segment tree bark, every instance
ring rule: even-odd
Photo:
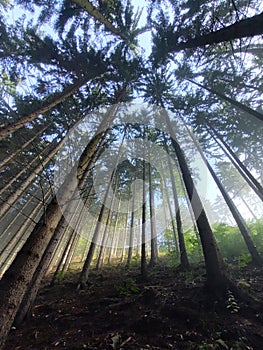
[[[252,261],[257,265],[262,266],[263,261],[258,252],[250,236],[245,222],[231,199],[211,166],[207,160],[200,146],[189,130],[185,122],[183,121],[189,135],[193,141],[198,150],[210,173],[218,187],[222,195],[225,200],[227,205],[237,224],[252,258]]]
[[[209,128],[212,130],[215,135],[220,141],[222,143],[226,150],[225,150],[215,137],[209,131],[209,133],[219,146],[226,154],[230,160],[233,165],[235,166],[239,173],[246,181],[260,198],[263,202],[263,188],[261,185],[255,178],[248,170],[224,140],[222,136],[212,127],[210,123],[208,123]]]
[[[183,231],[182,227],[182,223],[180,210],[178,198],[178,195],[176,187],[174,175],[172,167],[171,160],[169,154],[169,150],[166,143],[165,147],[167,154],[168,165],[169,169],[171,182],[172,184],[173,194],[175,209],[176,220],[178,237],[180,254],[180,260],[182,268],[186,269],[190,266],[187,253],[186,248]],[[164,136],[164,139],[165,143],[167,142],[166,138]]]
[[[123,263],[124,262],[126,247],[125,249],[126,243],[126,242],[128,231],[128,220],[129,206],[128,208],[128,212],[126,214],[125,224],[124,231],[124,239],[123,243],[121,256],[120,263]],[[130,202],[129,205],[130,207]]]
[[[26,290],[32,278],[36,268],[40,261],[46,247],[53,234],[62,214],[55,200],[53,200],[42,217],[40,225],[37,225],[22,248],[12,264],[0,282],[0,327],[0,346],[2,346],[15,317],[17,311],[21,303]]]
[[[88,13],[102,24],[106,27],[105,28],[113,34],[118,36],[122,39],[127,40],[127,38],[122,32],[106,19],[97,7],[93,6],[91,2],[87,0],[71,0],[79,6],[87,11]]]
[[[13,152],[8,156],[1,161],[0,164],[0,168],[1,168],[9,162],[16,156],[24,149],[28,146],[39,136],[51,125],[48,125],[44,127],[41,130],[34,134],[34,136],[27,141],[19,148],[14,152]]]
[[[225,265],[221,256],[220,255],[217,244],[204,209],[199,196],[197,193],[192,177],[183,152],[180,146],[176,140],[174,132],[167,112],[163,110],[165,118],[171,138],[172,145],[176,154],[182,174],[183,178],[195,217],[201,241],[205,261],[206,271],[206,285],[212,292],[216,293],[225,292],[228,288],[233,287],[233,283],[227,275]]]
[[[43,209],[43,203],[39,202],[32,210],[29,217],[27,217],[19,228],[14,234],[8,242],[1,247],[0,258],[0,271],[8,262],[6,258],[4,259],[5,252],[11,249],[11,254],[13,253],[12,252],[15,248],[18,241],[22,240],[25,234],[28,234],[28,232],[24,232],[29,230],[29,226],[32,222],[32,218],[36,219],[37,214],[40,212],[42,207]],[[49,200],[51,196],[51,191],[48,191],[43,199],[44,203],[48,204]]]
[[[98,239],[101,228],[101,226],[105,211],[105,207],[104,203],[105,203],[109,193],[110,188],[112,185],[113,181],[116,171],[116,167],[118,163],[120,156],[126,132],[126,128],[124,131],[122,140],[117,155],[115,167],[111,175],[110,181],[108,184],[103,200],[103,204],[102,204],[93,236],[92,241],[89,248],[88,254],[81,272],[78,283],[77,288],[78,289],[84,289],[86,286],[88,278],[90,267],[95,251],[97,244]],[[78,169],[79,174],[84,171],[83,170],[83,165],[86,162],[82,159],[81,165]],[[108,118],[112,118],[112,114],[113,110],[110,110],[112,111],[108,114]]]
[[[105,250],[105,245],[107,241],[108,237],[108,233],[109,229],[108,225],[112,214],[112,209],[114,205],[115,201],[116,198],[114,196],[114,200],[111,203],[111,205],[108,212],[104,230],[103,237],[97,260],[96,267],[97,270],[101,268],[103,257]],[[116,191],[113,193],[116,194]]]
[[[215,44],[219,43],[247,37],[251,37],[263,34],[263,13],[259,13],[261,14],[255,16],[238,21],[231,25],[225,27],[214,32],[209,33],[201,36],[198,36],[185,42],[177,43],[177,33],[170,34],[167,38],[168,52],[178,52],[182,50],[194,48],[202,47],[209,44]]]
[[[53,157],[57,152],[61,146],[63,141],[63,139],[50,153],[42,162],[42,163],[37,166],[34,170],[22,184],[15,190],[1,206],[0,209],[0,216],[4,216],[9,209],[11,208],[24,192],[32,182],[35,179],[36,175],[40,173],[46,165],[50,162]]]
[[[41,282],[47,270],[52,257],[53,252],[58,244],[60,239],[61,239],[65,230],[67,224],[63,216],[59,222],[54,234],[47,247],[35,272],[29,284],[26,292],[21,303],[17,314],[15,318],[15,326],[20,325],[25,318],[31,310],[35,301]]]
[[[150,264],[149,262],[150,267],[154,267],[157,264],[158,260],[158,245],[157,238],[156,225],[155,210],[154,191],[152,183],[152,179],[151,166],[150,161],[148,165],[149,177],[149,198],[150,210],[151,230],[151,253]]]
[[[41,220],[35,227],[33,231],[8,270],[0,282],[0,348],[4,343],[7,335],[14,320],[16,314],[26,292],[28,286],[50,240],[61,218],[62,214],[59,205],[54,199],[49,205]],[[61,198],[61,203],[68,203],[68,195],[75,192],[73,191],[72,173],[71,172],[59,190],[59,194]],[[81,157],[80,168],[83,169],[82,162],[87,163],[87,159],[91,158],[95,151],[101,134],[97,134],[92,140],[85,151],[85,156]],[[100,125],[104,125],[107,119],[112,118],[112,114],[108,114]],[[61,145],[61,142],[52,152],[52,156],[55,154]],[[25,187],[26,188],[32,181],[31,177]],[[19,196],[24,190],[20,189]],[[48,163],[50,159],[46,159],[45,162]],[[44,167],[42,163],[41,168]]]
[[[40,114],[43,114],[51,109],[60,103],[65,99],[70,96],[86,83],[86,82],[80,81],[69,87],[65,88],[63,92],[56,95],[49,101],[41,107],[35,111],[30,113],[27,115],[22,117],[17,121],[0,128],[0,140],[4,139],[4,138],[13,133],[25,125],[25,124],[30,122],[37,118]]]
[[[136,188],[135,177],[134,179],[133,190],[132,207],[131,215],[130,228],[129,245],[127,261],[126,267],[128,267],[131,265],[132,259],[133,248],[134,240],[134,219],[135,201],[135,192]]]
[[[240,110],[253,116],[261,121],[263,121],[263,114],[255,110],[250,108],[243,104],[233,99],[228,97],[222,93],[219,92],[211,88],[209,88],[205,86],[190,79],[186,79],[193,84],[194,84],[201,88],[206,90],[211,93],[216,95],[217,96],[221,99],[226,101]]]
[[[172,227],[174,239],[175,247],[176,251],[179,252],[179,248],[177,239],[175,223],[174,224],[174,219],[172,211],[171,203],[168,191],[167,185],[165,179],[164,180],[164,187],[166,196],[166,200],[168,205],[169,212],[171,220]]]
[[[143,184],[142,203],[142,229],[141,254],[141,273],[144,278],[147,274],[147,270],[146,253],[146,234],[145,236],[146,228],[146,194],[145,183],[146,171],[145,160],[143,158]]]

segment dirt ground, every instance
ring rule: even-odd
[[[161,265],[150,271],[146,281],[140,276],[138,266],[127,270],[123,267],[108,267],[98,272],[92,271],[90,275],[89,285],[86,290],[76,291],[76,285],[78,273],[74,271],[69,272],[65,279],[54,286],[50,288],[48,277],[44,282],[32,313],[20,327],[12,329],[4,350],[19,349],[23,350],[58,349],[84,349],[88,350],[101,349],[145,350],[152,349],[177,349],[181,350],[196,349],[263,350],[263,318],[261,306],[257,309],[235,299],[231,293],[227,294],[224,299],[216,301],[204,292],[204,269],[199,266],[185,273]],[[263,298],[263,271],[250,266],[242,269],[233,268],[232,272],[241,287],[262,302]]]

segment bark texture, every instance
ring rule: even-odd
[[[219,43],[247,37],[251,37],[263,34],[263,13],[249,18],[238,21],[231,25],[225,27],[214,32],[212,32],[202,36],[198,36],[185,42],[177,43],[177,33],[172,33],[167,37],[168,51],[171,52],[178,52],[185,49],[195,48],[202,47],[209,44],[215,44]]]

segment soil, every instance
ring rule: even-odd
[[[49,286],[50,276],[45,280],[37,298],[34,308],[23,324],[18,327],[13,327],[7,340],[5,350],[20,349],[28,350],[53,349],[84,349],[88,350],[101,349],[109,350],[120,349],[126,350],[173,349],[178,350],[196,349],[263,350],[263,322],[262,307],[255,307],[234,298],[233,294],[229,293],[219,300],[214,299],[204,290],[205,274],[202,266],[197,266],[190,271],[183,272],[162,264],[149,271],[146,279],[139,275],[138,267],[133,267],[128,270],[121,266],[108,267],[98,272],[91,272],[87,289],[78,291],[76,287],[78,274],[75,270],[68,273],[64,280],[52,287]],[[250,266],[240,269],[232,266],[231,272],[241,287],[262,302],[263,270]]]

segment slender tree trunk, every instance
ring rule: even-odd
[[[118,210],[116,214],[114,226],[113,231],[111,243],[109,249],[108,264],[110,264],[113,251],[114,251],[115,242],[117,243],[116,235],[117,229],[119,218],[119,210],[121,201],[119,198],[118,206]]]
[[[105,195],[104,195],[102,207],[101,207],[99,215],[98,220],[89,249],[88,254],[81,272],[78,283],[77,288],[78,289],[84,289],[86,286],[88,278],[90,267],[95,251],[97,244],[98,239],[101,228],[102,222],[104,215],[105,211],[105,207],[104,203],[105,203],[108,197],[109,192],[113,182],[114,177],[116,173],[116,167],[118,163],[120,156],[126,132],[125,128],[123,135],[123,136],[118,152],[115,167],[111,175],[110,181],[106,189]],[[79,167],[79,174],[83,171],[83,167]]]
[[[87,239],[83,252],[81,260],[81,262],[84,262],[85,260],[85,256],[86,256],[88,252],[88,248],[90,243],[89,239]],[[91,227],[90,232],[91,232],[95,229],[96,219],[94,219]]]
[[[230,287],[234,288],[234,284],[229,278],[226,273],[226,269],[222,258],[220,255],[217,244],[208,220],[206,214],[199,196],[197,193],[192,177],[183,152],[177,141],[167,112],[163,110],[164,114],[171,138],[172,145],[176,154],[182,174],[183,178],[195,217],[201,241],[205,262],[207,277],[207,287],[215,293],[219,293],[221,291],[225,292]]]
[[[150,264],[149,262],[150,267],[154,267],[157,264],[158,260],[158,247],[157,238],[156,225],[155,210],[154,191],[152,183],[152,179],[151,166],[150,161],[148,165],[149,177],[149,198],[150,210],[151,230],[151,255]]]
[[[46,148],[41,151],[30,161],[13,177],[0,189],[0,196],[14,183],[18,181],[19,177],[29,170],[31,166],[37,162],[40,163],[40,157],[42,157],[44,155],[48,148],[51,148],[51,152],[53,147],[57,145],[57,138],[56,140],[49,144],[48,145]],[[61,135],[60,133],[59,137],[59,139]]]
[[[80,234],[76,230],[73,241],[71,245],[63,266],[61,272],[61,274],[63,277],[68,270],[72,260],[75,250],[80,238]]]
[[[1,247],[0,258],[1,265],[0,266],[0,270],[9,262],[5,259],[3,259],[6,251],[10,251],[11,249],[11,253],[12,253],[16,246],[18,242],[19,241],[23,239],[24,235],[27,235],[30,223],[32,223],[32,218],[35,218],[37,215],[41,210],[42,207],[43,209],[43,205],[40,201],[32,210],[29,217],[28,217],[24,220],[22,224],[7,243]],[[51,191],[48,191],[45,196],[44,199],[45,203],[49,203],[51,196]]]
[[[17,311],[21,303],[27,287],[32,279],[36,268],[40,261],[46,247],[53,234],[56,227],[61,217],[61,212],[59,207],[54,200],[48,207],[41,220],[43,224],[37,225],[22,248],[12,264],[0,282],[0,326],[1,324],[0,333],[0,346],[2,346],[9,330],[14,320]]]
[[[27,141],[19,148],[14,152],[13,152],[8,156],[1,161],[0,164],[0,168],[2,168],[4,166],[20,153],[20,152],[28,146],[39,136],[44,133],[44,132],[50,125],[50,124],[46,126],[42,128],[42,129],[35,133],[33,137]]]
[[[186,248],[183,231],[182,226],[181,214],[179,205],[177,189],[176,188],[175,179],[171,162],[171,159],[169,155],[169,150],[167,146],[167,144],[165,144],[165,147],[167,154],[167,158],[170,176],[171,181],[172,185],[174,202],[177,228],[179,245],[180,255],[180,260],[182,268],[186,268],[186,270],[190,266],[187,253]],[[164,136],[164,141],[167,142],[166,138]]]
[[[230,160],[233,165],[235,166],[239,173],[246,181],[260,198],[263,202],[263,188],[261,185],[243,164],[232,150],[227,144],[224,140],[222,136],[212,127],[210,123],[208,123],[208,124],[210,128],[223,145],[225,148],[225,150],[222,146],[218,141],[213,135],[210,131],[209,134],[216,142],[219,146],[226,154]]]
[[[173,233],[174,239],[175,248],[178,253],[179,251],[178,242],[177,237],[176,230],[173,213],[172,210],[170,198],[166,181],[165,177],[164,176],[163,181],[164,189],[169,212],[172,226]],[[164,167],[162,162],[161,163],[162,171],[164,174]]]
[[[145,184],[146,170],[145,161],[143,158],[143,182],[142,205],[142,232],[141,251],[141,272],[142,276],[146,276],[147,275],[147,271],[146,252],[146,233],[145,235],[146,229],[146,191]]]
[[[254,219],[257,220],[257,218],[253,211],[254,210],[251,210],[250,206],[248,204],[242,196],[239,196],[242,202],[246,207]]]
[[[263,12],[261,14],[235,22],[234,24],[227,26],[214,32],[209,33],[202,36],[198,36],[185,42],[179,43],[177,41],[177,33],[170,34],[167,38],[167,43],[169,52],[178,52],[185,49],[202,47],[209,44],[214,44],[243,38],[247,37],[251,37],[263,34]]]
[[[37,118],[40,114],[43,114],[51,109],[76,92],[81,86],[85,85],[86,81],[78,81],[78,82],[71,86],[66,88],[65,89],[62,93],[57,94],[49,101],[48,101],[41,107],[35,111],[30,113],[27,115],[22,117],[17,121],[10,124],[1,128],[0,129],[0,140],[15,132],[26,124],[32,121]]]
[[[135,197],[136,185],[136,181],[135,183],[136,178],[134,178],[133,190],[132,207],[130,223],[129,242],[128,254],[126,267],[128,267],[131,265],[133,249],[134,241],[134,219],[135,201]]]
[[[93,5],[90,1],[86,0],[71,0],[74,2],[82,8],[86,10],[88,13],[102,24],[104,25],[106,29],[115,35],[119,36],[122,39],[127,40],[127,38],[122,32],[106,19],[97,7],[93,6]]]
[[[223,100],[228,102],[240,110],[253,116],[261,121],[263,121],[263,114],[233,99],[229,97],[228,97],[222,93],[215,90],[211,88],[209,88],[205,86],[190,79],[187,79],[188,81],[209,92],[216,95],[218,97]]]
[[[186,127],[188,133],[198,150],[210,173],[218,187],[230,210],[237,224],[246,244],[251,256],[254,263],[260,266],[262,266],[263,261],[258,252],[250,236],[245,222],[231,199],[223,186],[217,176],[213,169],[207,160],[199,144],[193,136],[187,127],[186,123],[184,123]]]
[[[61,146],[63,142],[63,139],[50,153],[42,162],[42,163],[37,166],[34,170],[28,177],[8,198],[1,206],[0,209],[0,216],[4,216],[6,213],[15,203],[21,196],[28,187],[35,179],[36,175],[40,173],[46,165],[50,162],[53,157],[57,152]]]
[[[125,249],[126,243],[126,242],[128,231],[128,221],[129,205],[128,208],[128,212],[126,214],[125,224],[124,231],[124,235],[123,235],[124,237],[121,256],[120,262],[121,264],[123,263],[125,258],[125,254],[126,248]],[[130,206],[130,203],[129,204]]]
[[[2,260],[0,269],[1,271],[1,278],[9,268],[13,262],[16,256],[28,239],[30,235],[34,228],[34,226],[30,225],[30,223],[25,227],[24,228],[24,233],[19,238],[17,237],[16,243],[12,246],[12,250],[10,254],[9,254]],[[42,215],[44,210],[39,209],[41,210],[35,212],[35,220],[39,221]],[[49,198],[48,196],[46,203],[48,204],[51,202],[52,198],[51,193]]]
[[[19,326],[30,312],[34,304],[40,284],[48,268],[54,250],[58,244],[60,239],[61,239],[64,232],[67,224],[64,219],[64,217],[62,217],[59,222],[54,235],[50,241],[40,262],[28,286],[27,291],[25,294],[15,319],[15,324]]]
[[[108,237],[109,227],[108,228],[109,223],[112,213],[112,209],[114,206],[115,201],[115,197],[114,195],[114,199],[111,203],[111,205],[108,211],[107,217],[104,230],[103,237],[100,249],[99,250],[99,254],[97,259],[96,268],[97,270],[101,268],[103,257],[105,250],[105,245],[107,241]],[[115,196],[116,195],[116,191],[114,191]]]
[[[182,188],[185,195],[186,202],[188,210],[190,215],[191,221],[193,225],[193,230],[195,234],[196,238],[198,242],[198,247],[200,258],[202,257],[202,251],[200,237],[196,223],[196,222],[192,206],[188,196],[187,192],[180,169],[178,169],[178,173],[179,175]]]

